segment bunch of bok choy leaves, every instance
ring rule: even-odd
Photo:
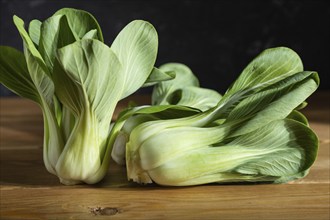
[[[5,45],[0,47],[0,82],[18,95],[30,99],[39,104],[43,112],[44,124],[44,136],[43,157],[46,168],[51,173],[57,175],[62,183],[70,185],[82,182],[91,184],[100,181],[106,174],[110,159],[111,146],[108,144],[110,128],[110,124],[115,107],[120,100],[128,96],[146,84],[155,84],[159,79],[174,78],[154,67],[158,48],[158,38],[156,30],[150,23],[140,20],[131,21],[117,36],[110,47],[104,43],[101,29],[95,18],[89,12],[70,8],[63,8],[44,21],[32,20],[28,26],[28,32],[25,28],[23,20],[14,15],[13,20],[23,41],[24,53]]]
[[[154,89],[152,98],[155,105],[150,107],[130,109],[120,115],[114,128],[120,130],[114,145],[112,155],[115,161],[120,164],[126,164],[128,179],[142,184],[155,182],[160,185],[181,186],[211,183],[240,182],[264,182],[281,183],[304,177],[315,160],[318,148],[318,139],[316,135],[309,127],[307,119],[299,110],[306,105],[305,100],[318,88],[319,82],[318,73],[311,71],[304,71],[301,60],[297,54],[289,48],[279,47],[265,50],[250,63],[226,92],[213,107],[194,112],[190,109],[174,109],[170,106],[166,109],[161,104],[167,100],[170,104],[172,95],[176,93],[178,103],[188,97],[189,103],[198,103],[201,97],[210,98],[204,92],[198,93],[190,91],[190,95],[183,93],[177,94],[176,83],[175,79],[159,83]],[[189,75],[189,68],[182,68],[182,64],[167,64],[168,70],[176,69],[176,77]],[[195,79],[192,74],[189,80],[183,80],[190,86]],[[166,116],[167,110],[174,112],[175,117]]]

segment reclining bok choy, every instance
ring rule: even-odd
[[[295,52],[288,48],[280,47],[265,50],[250,63],[236,80],[214,106],[198,112],[186,109],[191,112],[185,116],[172,118],[160,113],[164,109],[156,104],[162,103],[165,96],[171,102],[173,94],[177,94],[176,90],[166,89],[176,85],[175,79],[160,83],[154,87],[153,97],[160,100],[152,100],[155,105],[150,107],[131,109],[120,116],[114,128],[120,130],[119,134],[113,148],[112,157],[120,164],[126,162],[128,179],[142,184],[155,182],[160,185],[181,186],[204,184],[208,183],[245,182],[265,182],[282,183],[303,177],[307,174],[317,155],[318,145],[318,138],[309,127],[306,117],[298,111],[305,106],[305,101],[317,88],[319,84],[318,73],[310,71],[304,71],[301,60]],[[165,66],[167,70],[176,69],[176,75],[188,76],[189,68],[180,68],[182,64],[171,63]],[[195,97],[197,103],[205,93],[196,93],[185,97]],[[181,92],[181,97],[174,98],[179,102],[186,99]],[[193,98],[187,103],[195,103]],[[206,94],[206,99],[212,96]]]

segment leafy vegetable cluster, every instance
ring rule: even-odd
[[[158,68],[154,67],[157,55],[158,39],[156,31],[150,23],[140,20],[129,23],[118,35],[110,47],[104,44],[101,29],[94,17],[87,12],[75,9],[63,8],[43,22],[36,20],[31,21],[27,32],[21,19],[14,15],[14,22],[23,40],[24,53],[5,46],[0,46],[0,82],[19,95],[32,100],[39,104],[43,112],[44,120],[44,162],[48,171],[58,176],[63,184],[76,184],[82,182],[91,184],[100,181],[106,174],[111,157],[119,164],[126,165],[128,178],[139,183],[148,183],[155,182],[161,185],[184,186],[220,182],[268,182],[281,183],[304,177],[317,157],[318,141],[316,134],[310,129],[306,118],[299,110],[307,105],[305,101],[317,88],[319,84],[318,73],[310,71],[304,71],[302,63],[298,55],[289,48],[282,47],[267,49],[254,59],[244,70],[223,96],[216,91],[200,87],[198,80],[189,67],[179,63],[167,63]],[[118,102],[144,86],[153,86],[152,105],[129,107],[121,112],[116,122],[111,124],[112,116]]]
[[[158,40],[157,33],[153,26],[147,22],[139,20],[129,23],[118,35],[110,47],[103,43],[103,37],[99,25],[93,16],[87,12],[74,9],[65,8],[58,11],[52,16],[43,22],[36,20],[31,21],[28,27],[28,33],[24,27],[24,22],[15,15],[13,20],[23,40],[24,53],[10,47],[0,46],[0,63],[1,83],[19,95],[32,100],[39,104],[43,112],[44,120],[44,161],[48,171],[58,176],[63,184],[74,184],[82,181],[88,183],[95,183],[102,179],[107,171],[110,158],[110,148],[108,144],[111,118],[118,101],[128,96],[145,84],[156,82],[158,77],[164,78],[170,77],[154,68],[158,47]]]

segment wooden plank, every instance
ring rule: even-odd
[[[98,188],[94,186],[66,187],[57,187],[53,188],[45,187],[6,190],[2,190],[2,197],[10,199],[3,199],[1,206],[2,215],[9,219],[102,219],[100,215],[95,215],[90,211],[99,207],[118,210],[111,219],[254,219],[308,219],[329,220],[329,195],[322,193],[328,190],[328,184],[321,184],[312,188],[307,185],[296,185],[284,184],[282,185],[262,185],[204,186],[173,188],[157,187],[136,187]]]
[[[223,185],[211,184],[202,186],[186,187],[161,187],[154,184],[142,186],[127,181],[125,168],[112,163],[108,173],[104,180],[95,185],[62,186],[56,176],[49,174],[44,167],[42,159],[42,148],[43,128],[41,111],[37,105],[25,99],[0,99],[0,204],[0,219],[104,219],[106,215],[111,215],[111,219],[274,219],[330,219],[330,206],[329,181],[330,177],[329,146],[329,111],[329,92],[315,94],[308,100],[309,106],[303,111],[310,120],[310,124],[317,134],[320,140],[320,145],[317,159],[308,176],[302,179],[285,184],[274,185],[270,184],[235,184]],[[137,96],[132,98],[140,104],[149,104],[149,96]],[[116,113],[127,105],[129,100],[127,99],[119,104]]]

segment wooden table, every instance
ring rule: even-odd
[[[46,171],[42,159],[42,146],[43,130],[41,113],[38,106],[30,101],[18,98],[1,98],[1,124],[0,128],[1,136],[1,210],[0,215],[2,219],[164,219],[261,219],[294,219],[329,220],[329,116],[329,108],[330,92],[318,92],[308,100],[310,104],[304,112],[310,120],[310,124],[319,136],[320,146],[318,157],[308,176],[303,179],[286,184],[275,185],[269,184],[260,184],[210,185],[187,187],[161,187],[156,185],[142,186],[126,181],[125,168],[112,164],[106,177],[101,183],[94,185],[65,186],[60,184],[57,178]],[[148,98],[136,96],[137,103],[148,102]],[[119,104],[119,109],[127,103],[126,99]]]

